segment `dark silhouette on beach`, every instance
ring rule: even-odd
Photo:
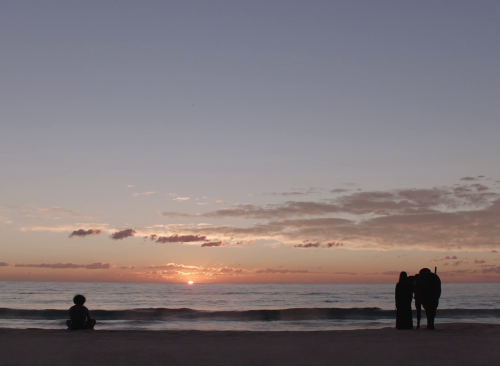
[[[421,314],[420,306],[423,306],[425,310],[427,319],[427,329],[434,330],[435,318],[441,292],[441,282],[439,276],[427,268],[422,268],[415,282],[415,305],[417,309],[417,328],[420,328],[420,312]]]
[[[411,277],[413,277],[413,285],[412,283],[413,289],[415,302],[415,306],[417,318],[417,324],[416,329],[420,329],[421,317],[421,312],[422,306],[420,294],[418,292],[416,287],[419,278],[419,274],[417,274]]]
[[[409,280],[406,272],[401,272],[400,274],[399,281],[396,286],[395,292],[396,312],[396,328],[399,330],[409,329],[413,329],[412,310],[411,304],[412,304],[413,291],[413,287]]]
[[[67,320],[66,324],[70,330],[78,330],[93,329],[96,324],[96,320],[91,318],[88,308],[84,306],[86,299],[84,296],[79,294],[74,297],[72,301],[76,304],[69,309],[69,314],[70,320]]]

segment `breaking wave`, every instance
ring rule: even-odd
[[[389,319],[395,318],[395,311],[373,307],[371,308],[294,308],[270,310],[271,309],[235,311],[208,311],[185,308],[174,309],[170,308],[144,308],[124,310],[91,310],[92,317],[103,320],[167,321],[172,320],[204,320],[253,321],[284,321],[341,319],[348,320],[366,320]],[[57,310],[53,309],[39,310],[32,310],[5,308],[0,308],[0,319],[22,319],[59,320],[68,318],[68,310]],[[500,318],[500,309],[438,309],[438,317],[443,318]],[[422,316],[425,317],[425,311],[422,311]],[[414,310],[414,318],[416,315]]]

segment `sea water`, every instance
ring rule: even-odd
[[[312,331],[342,329],[378,328],[395,325],[394,284],[190,284],[128,283],[36,282],[0,282],[0,327],[17,328],[38,328],[53,329],[64,328],[73,296],[80,293],[87,297],[86,305],[98,322],[97,329],[191,330]],[[447,322],[467,322],[500,323],[500,284],[446,284],[442,285],[442,294],[437,314],[436,324]],[[422,321],[425,325],[425,312],[422,311]]]

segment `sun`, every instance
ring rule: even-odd
[[[193,284],[194,282],[193,281],[189,281],[188,284]]]

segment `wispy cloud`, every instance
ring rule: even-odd
[[[19,229],[22,231],[27,231],[58,232],[60,233],[77,230],[91,230],[89,229],[98,230],[94,228],[97,228],[103,231],[107,231],[112,230],[108,228],[108,224],[96,223],[74,223],[76,224],[60,225],[42,225],[24,226]]]
[[[178,243],[197,242],[206,240],[206,236],[196,235],[183,235],[173,234],[175,235],[167,236],[161,236],[155,241],[158,243]]]
[[[9,266],[10,266],[10,264],[6,262],[0,262],[0,267]]]
[[[62,218],[54,215],[60,215],[82,219],[87,220],[94,220],[98,218],[96,215],[78,213],[74,211],[60,207],[38,207],[34,205],[27,205],[23,206],[17,205],[7,205],[2,207],[9,212],[16,214],[24,215],[24,216],[43,220],[46,219],[58,219]]]
[[[91,235],[97,235],[102,233],[102,230],[98,229],[90,229],[88,230],[80,229],[72,232],[69,236],[69,238],[71,238],[75,236],[82,237],[88,236]]]
[[[225,204],[230,202],[223,200],[222,200],[218,200],[217,199],[216,204]]]
[[[500,244],[500,228],[498,224],[500,217],[500,196],[497,192],[470,185],[429,189],[404,189],[384,191],[355,192],[320,202],[292,201],[261,206],[249,204],[241,204],[226,208],[199,214],[163,213],[164,217],[200,217],[216,219],[230,217],[268,220],[265,222],[239,227],[225,225],[221,226],[192,227],[172,225],[169,229],[184,233],[197,234],[215,237],[225,240],[232,238],[239,240],[276,240],[286,243],[297,240],[313,239],[312,243],[343,243],[351,249],[364,249],[416,248],[438,250],[457,248],[492,249]],[[300,244],[295,248],[305,248],[305,244]],[[316,246],[309,244],[308,249]]]
[[[137,186],[133,185],[128,185],[125,187],[130,188],[134,188]]]
[[[178,197],[173,199],[175,201],[186,201],[191,199],[188,197]]]
[[[227,245],[227,243],[223,243],[222,241],[219,241],[215,242],[206,242],[202,244],[201,243],[201,247],[219,247]]]
[[[131,229],[127,229],[119,231],[118,231],[114,233],[109,237],[114,240],[121,240],[128,237],[135,236],[133,235],[137,232],[135,230]]]
[[[267,268],[263,269],[258,269],[254,271],[257,274],[305,274],[312,273],[308,270],[300,270],[282,269],[278,269]]]
[[[438,259],[432,259],[429,261],[433,262],[436,262],[448,260],[454,260],[458,259],[457,256],[446,256],[446,257]]]
[[[87,264],[64,263],[44,264],[46,263],[40,264],[32,264],[18,263],[13,267],[28,267],[39,268],[62,269],[86,269],[90,270],[99,269],[110,269],[114,266],[109,263],[95,262],[97,263]]]

